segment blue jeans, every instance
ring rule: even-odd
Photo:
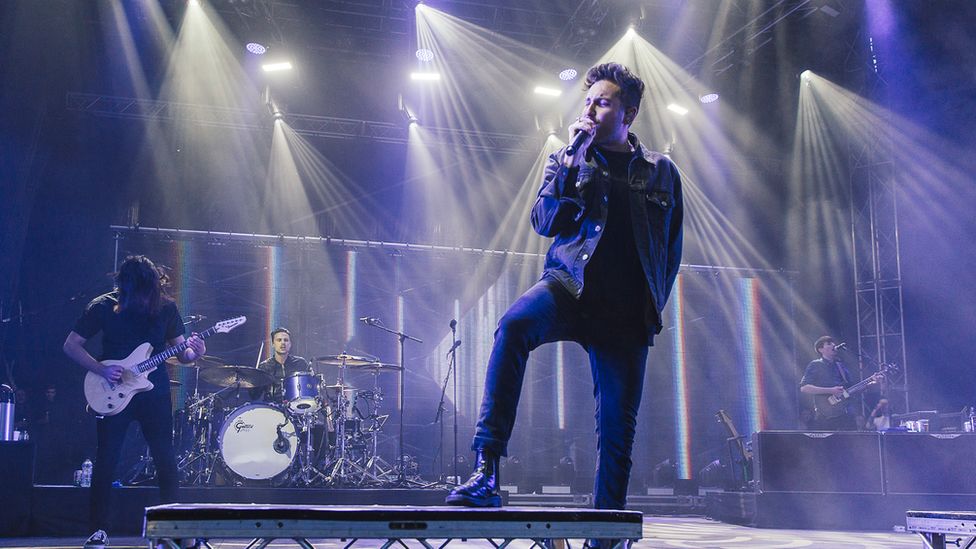
[[[507,455],[507,445],[512,432],[529,352],[543,344],[558,341],[574,341],[580,343],[589,355],[594,385],[596,431],[598,436],[597,463],[594,489],[595,507],[599,509],[624,509],[632,463],[631,457],[648,350],[644,327],[623,327],[595,319],[581,308],[581,304],[556,281],[544,278],[517,299],[500,320],[487,369],[484,395],[472,447],[474,451],[485,450],[500,456]]]

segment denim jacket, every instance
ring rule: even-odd
[[[531,211],[531,223],[537,234],[555,238],[547,253],[543,277],[549,276],[558,281],[578,300],[582,294],[584,285],[584,270],[600,240],[607,218],[610,183],[608,170],[595,159],[588,160],[577,168],[567,169],[563,164],[564,148],[549,157],[542,185]],[[683,200],[679,173],[675,165],[664,155],[646,149],[633,133],[627,137],[636,150],[629,166],[630,207],[635,241],[653,303],[646,305],[656,307],[656,325],[647,327],[655,334],[661,331],[661,315],[679,269],[682,247]]]

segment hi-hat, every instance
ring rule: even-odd
[[[239,386],[241,388],[252,388],[265,386],[271,384],[273,380],[272,376],[268,373],[255,367],[243,366],[220,366],[200,370],[200,376],[203,380],[214,385],[225,387]]]
[[[343,353],[338,355],[331,355],[316,357],[313,359],[316,363],[328,365],[343,366],[352,367],[365,365],[375,363],[375,360],[371,358],[361,356],[351,355]]]

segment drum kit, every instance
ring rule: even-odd
[[[182,484],[190,485],[238,485],[264,483],[273,486],[303,487],[312,486],[376,486],[390,483],[397,478],[397,471],[377,454],[378,440],[389,415],[381,413],[383,394],[378,384],[380,374],[399,371],[402,367],[365,357],[342,353],[314,358],[306,371],[293,372],[279,381],[260,368],[224,364],[222,360],[207,356],[185,366],[170,362],[171,378],[177,368],[191,368],[195,388],[174,416],[174,441]],[[354,388],[346,382],[347,372],[362,372],[372,375],[372,387],[366,391]],[[275,395],[270,399],[239,402],[240,395],[255,395],[260,392]],[[323,370],[338,368],[338,376],[334,384],[327,384]],[[220,389],[208,394],[199,392],[200,380]]]

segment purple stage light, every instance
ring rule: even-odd
[[[429,62],[433,60],[434,54],[432,50],[423,48],[416,50],[415,54],[418,59],[423,62]]]
[[[573,68],[568,68],[561,71],[558,76],[559,76],[560,80],[567,81],[575,79],[578,74],[577,70]]]
[[[248,42],[245,47],[247,51],[253,54],[258,55],[262,55],[267,52],[267,47],[259,43],[255,42]]]

